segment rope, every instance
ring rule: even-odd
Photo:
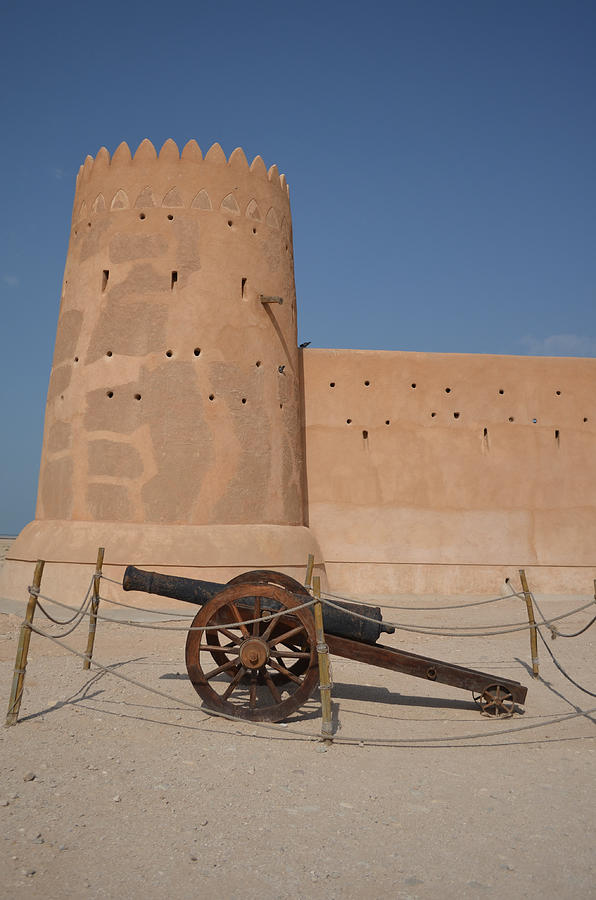
[[[581,629],[573,633],[563,633],[558,630],[555,625],[551,630],[553,638],[559,637],[566,638],[574,638],[581,635],[591,627],[596,621],[596,615]]]
[[[164,631],[206,631],[237,627],[241,624],[237,621],[225,624],[197,627],[163,625],[160,623],[154,624],[133,622],[132,620],[121,620],[106,616],[97,611],[96,619],[122,625],[128,625],[132,627],[145,628]],[[318,601],[311,597],[309,600],[290,609],[282,609],[278,611],[269,611],[267,615],[258,618],[242,620],[242,625],[249,625],[255,623],[262,622],[285,615],[291,614],[295,611],[312,606]],[[51,602],[63,608],[73,610],[68,605],[51,598],[46,598]],[[113,602],[100,595],[99,599],[104,602]],[[305,595],[291,595],[302,600]],[[138,607],[129,607],[135,609]]]
[[[544,637],[540,629],[544,625],[550,627],[544,616],[540,607],[533,594],[529,593],[543,622],[536,627],[537,632],[553,661],[556,667],[566,679],[581,691],[589,696],[596,697],[596,693],[589,690],[581,685],[570,676],[556,658],[548,643]],[[557,636],[566,637],[573,637],[585,632],[596,620],[596,616],[583,628],[574,634],[562,634],[557,631]],[[554,638],[553,630],[551,627],[551,633]]]
[[[78,610],[76,610],[71,618],[63,621],[55,618],[44,608],[40,601],[42,599],[47,602],[53,603],[57,605],[63,605],[49,597],[41,594],[38,588],[29,587],[29,592],[33,594],[37,597],[37,605],[41,612],[53,623],[59,625],[68,625],[78,617],[82,620],[89,606],[90,600],[89,596],[93,586],[94,580],[93,575],[83,600]],[[77,622],[76,628],[80,624]]]
[[[108,598],[102,596],[101,599],[105,602],[118,606],[142,612],[151,613],[157,615],[165,615],[174,617],[178,619],[182,619],[187,618],[191,619],[195,617],[196,613],[190,614],[185,614],[170,610],[159,610],[141,607]]]
[[[433,629],[407,624],[383,620],[383,623],[405,631],[436,636],[463,637],[483,637],[511,633],[528,629],[534,627],[528,623],[507,623],[503,625],[484,626],[492,630],[471,632],[481,626],[461,626],[460,631],[445,631],[449,626],[437,626]],[[566,618],[591,606],[593,601],[568,612],[544,621],[545,625]],[[363,615],[350,610],[348,615],[379,625],[378,620]],[[320,600],[324,604],[345,613],[345,609],[325,599]]]
[[[548,621],[546,620],[535,596],[532,592],[528,592],[540,616],[543,620],[541,624],[545,625],[550,628],[552,638],[560,637],[567,638],[573,638],[578,636],[587,631],[596,620],[596,615],[586,625],[579,630],[573,633],[561,633],[556,627],[551,628]],[[586,606],[590,606],[592,602],[596,602],[596,594],[593,600]]]
[[[110,578],[104,574],[102,571],[101,576],[102,579],[122,587],[122,582],[120,579],[120,581]]]
[[[238,628],[241,624],[246,626],[254,623],[267,622],[274,618],[278,618],[285,615],[290,615],[299,610],[313,606],[318,601],[312,597],[311,599],[290,609],[283,608],[278,611],[271,611],[266,615],[257,618],[249,619],[243,619],[242,622],[236,621],[214,625],[194,626],[172,626],[166,625],[134,622],[131,620],[120,620],[97,613],[97,619],[122,625],[128,625],[134,627],[165,631],[182,631],[186,632],[195,631],[212,631],[226,629]],[[106,598],[100,597],[101,601]],[[292,595],[302,597],[303,595]]]
[[[537,631],[556,667],[566,679],[581,691],[589,696],[596,697],[596,693],[592,692],[585,688],[572,678],[565,670],[556,658],[549,645],[542,634],[538,626]]]
[[[487,637],[527,630],[536,627],[526,623],[505,623],[501,625],[490,625],[484,626],[487,630],[479,630],[481,626],[460,626],[458,631],[449,631],[450,626],[437,626],[429,628],[408,623],[391,622],[383,620],[385,624],[407,632],[444,637]],[[96,619],[133,627],[161,630],[182,631],[198,630],[205,631],[237,627],[239,622],[225,624],[199,627],[173,626],[134,622],[130,620],[119,620],[99,613]],[[320,602],[343,613],[379,626],[378,620],[355,612],[351,610],[347,611],[342,607],[325,598],[320,598]],[[586,604],[548,620],[543,617],[543,624],[549,627],[553,623],[567,618],[593,605],[591,600]],[[288,610],[282,610],[255,619],[243,620],[243,624],[247,625],[268,620],[272,617],[277,617],[288,614]],[[318,599],[312,598],[292,609],[297,610],[309,607],[316,603]],[[100,595],[100,600],[134,609],[144,609],[112,601]],[[72,611],[72,607],[51,598],[45,599],[61,607]],[[290,594],[297,599],[303,599],[303,594]],[[78,612],[68,621],[73,621]],[[150,612],[155,610],[144,610]]]
[[[589,717],[596,712],[596,707],[586,710],[582,710],[558,716],[546,721],[490,733],[483,732],[456,736],[444,736],[425,738],[365,738],[353,736],[333,736],[333,743],[352,744],[376,746],[428,746],[450,741],[458,741],[490,738],[558,724],[581,716]],[[204,713],[233,722],[236,726],[249,723],[220,711],[206,709],[198,705],[143,684],[136,680],[101,664],[88,656],[73,649],[58,639],[31,624],[31,630],[57,644],[79,658],[89,661],[92,666],[106,673],[150,692]],[[270,723],[250,722],[252,726],[292,735],[303,741],[321,740],[320,733],[304,732],[289,726]]]
[[[489,604],[519,596],[517,592],[512,592],[510,594],[484,600],[452,605],[422,606],[404,606],[385,603],[379,601],[378,605],[382,608],[387,609],[396,609],[406,611],[428,611],[458,609]],[[321,596],[335,599],[347,602],[356,602],[345,597],[328,592],[321,591]],[[372,603],[375,601],[367,601]]]

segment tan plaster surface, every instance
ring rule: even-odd
[[[240,149],[227,160],[217,144],[203,158],[194,141],[180,155],[173,141],[167,142],[158,158],[152,145],[145,140],[132,159],[126,145],[121,145],[110,161],[105,150],[86,162],[78,179],[47,408],[37,518],[180,524],[303,524],[299,378],[290,209],[287,188],[274,166],[267,172],[259,156],[250,167]],[[259,295],[284,297],[284,305],[264,306]]]
[[[120,582],[128,564],[154,571],[223,583],[248,570],[266,568],[285,572],[303,582],[309,553],[313,553],[323,587],[327,586],[324,563],[312,532],[303,526],[253,525],[178,526],[140,525],[133,523],[34,521],[27,526],[9,547],[5,563],[0,569],[0,597],[17,604],[25,603],[31,578],[31,551],[46,562],[44,573],[44,591],[63,602],[78,603],[89,585],[99,546],[105,547],[105,575]],[[187,608],[179,603],[162,598],[118,591],[119,598],[125,602],[160,608]]]
[[[543,590],[588,589],[596,573],[594,538],[596,534],[596,360],[533,358],[313,349],[303,352],[305,395],[309,524],[319,541],[333,585],[360,593],[370,584],[379,595],[397,590],[445,591],[478,590],[493,592],[522,565],[530,569]]]

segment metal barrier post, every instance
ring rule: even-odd
[[[528,619],[530,627],[530,642],[533,677],[537,678],[539,674],[539,665],[536,626],[533,607],[532,599],[524,569],[520,569],[519,573],[527,609]]]
[[[36,564],[32,586],[30,590],[29,599],[24,620],[21,627],[14,669],[12,686],[5,725],[10,726],[17,724],[22,699],[29,647],[31,635],[31,630],[30,626],[33,622],[42,575],[45,563],[43,560],[38,560]]]
[[[90,665],[93,652],[97,621],[97,617],[100,595],[100,583],[102,571],[105,549],[101,546],[98,550],[96,566],[93,585],[93,594],[90,608],[89,621],[89,628],[86,652],[83,666],[84,670],[90,669]]]
[[[331,700],[331,676],[329,658],[329,650],[325,640],[323,622],[322,605],[320,601],[320,576],[313,576],[313,593],[318,602],[314,604],[314,614],[318,656],[322,718],[321,736],[327,744],[332,742],[333,736]]]

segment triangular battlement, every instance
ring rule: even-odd
[[[180,163],[202,166],[221,166],[237,172],[248,173],[260,178],[266,179],[272,184],[279,187],[286,194],[290,194],[285,174],[279,174],[278,167],[274,164],[268,170],[261,157],[257,154],[250,165],[242,148],[238,147],[233,150],[228,159],[219,143],[214,143],[204,155],[195,139],[188,141],[181,152],[173,139],[167,139],[158,154],[154,145],[149,139],[144,138],[133,155],[126,141],[120,143],[111,157],[106,147],[101,147],[95,158],[88,155],[77,176],[77,189],[97,175],[99,170],[103,176],[109,168],[113,172],[117,170],[136,170],[141,167],[163,164]]]

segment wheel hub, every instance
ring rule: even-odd
[[[246,668],[254,670],[261,669],[269,659],[269,648],[267,642],[257,637],[252,637],[244,640],[240,646],[239,653],[239,658],[242,665]]]

